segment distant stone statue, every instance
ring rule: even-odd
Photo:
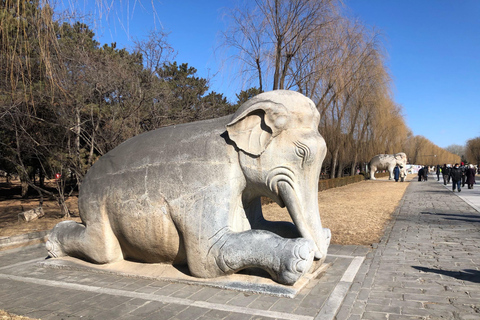
[[[82,222],[65,221],[57,224],[50,234],[46,247],[51,257],[71,256],[100,264],[115,262],[123,259],[151,263],[187,264],[192,276],[206,278],[228,275],[249,267],[263,268],[279,283],[291,285],[307,272],[316,258],[321,264],[326,256],[330,240],[330,230],[322,227],[318,206],[318,179],[326,151],[325,141],[318,131],[320,117],[313,102],[298,92],[280,90],[260,94],[243,104],[235,114],[215,119],[167,127],[141,134],[128,140],[100,158],[88,172],[80,188],[79,209]],[[286,206],[294,223],[265,221],[261,209],[261,196],[268,196],[281,206]]]
[[[400,176],[406,177],[406,173],[407,155],[402,152],[401,153],[391,154],[381,154],[374,156],[371,160],[368,165],[368,169],[370,174],[370,179],[375,180],[375,172],[379,170],[388,170],[389,174],[389,180],[394,179],[393,171],[396,165],[399,165],[400,169]]]

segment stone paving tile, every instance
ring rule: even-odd
[[[256,300],[259,296],[258,294],[236,293],[238,294],[225,303],[229,305],[241,307],[245,307],[249,305]]]
[[[162,302],[156,301],[148,301],[145,304],[129,312],[129,314],[130,314],[139,318],[139,319],[144,318],[160,310],[168,304]]]
[[[184,310],[179,313],[176,314],[171,317],[165,319],[178,320],[189,320],[196,319],[206,314],[209,310],[210,309],[196,307],[194,306],[190,306]],[[164,314],[163,309],[159,314],[163,316]]]

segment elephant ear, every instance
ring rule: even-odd
[[[287,110],[283,105],[268,101],[261,101],[249,105],[243,110],[239,110],[234,115],[233,119],[226,126],[229,137],[236,145],[239,149],[249,154],[256,156],[261,155],[273,138],[279,134],[285,127],[287,122]]]

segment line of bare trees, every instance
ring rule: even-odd
[[[405,152],[411,157],[411,163],[435,164],[443,161],[451,162],[456,156],[436,146],[425,138],[413,136],[404,119],[401,106],[394,102],[391,91],[391,79],[385,63],[386,58],[379,33],[368,28],[358,21],[343,16],[340,1],[334,0],[254,0],[245,6],[233,8],[230,13],[231,18],[229,28],[224,34],[224,46],[235,53],[231,58],[239,62],[238,71],[248,84],[263,90],[289,89],[299,91],[311,98],[316,104],[321,116],[320,131],[326,140],[328,149],[324,170],[331,178],[346,175],[355,175],[375,154]],[[428,159],[429,154],[436,155],[435,159]]]

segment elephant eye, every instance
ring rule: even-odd
[[[310,150],[308,146],[298,141],[294,142],[294,143],[296,147],[295,150],[296,155],[302,159],[302,169],[303,167],[303,166],[309,157],[310,155]]]

